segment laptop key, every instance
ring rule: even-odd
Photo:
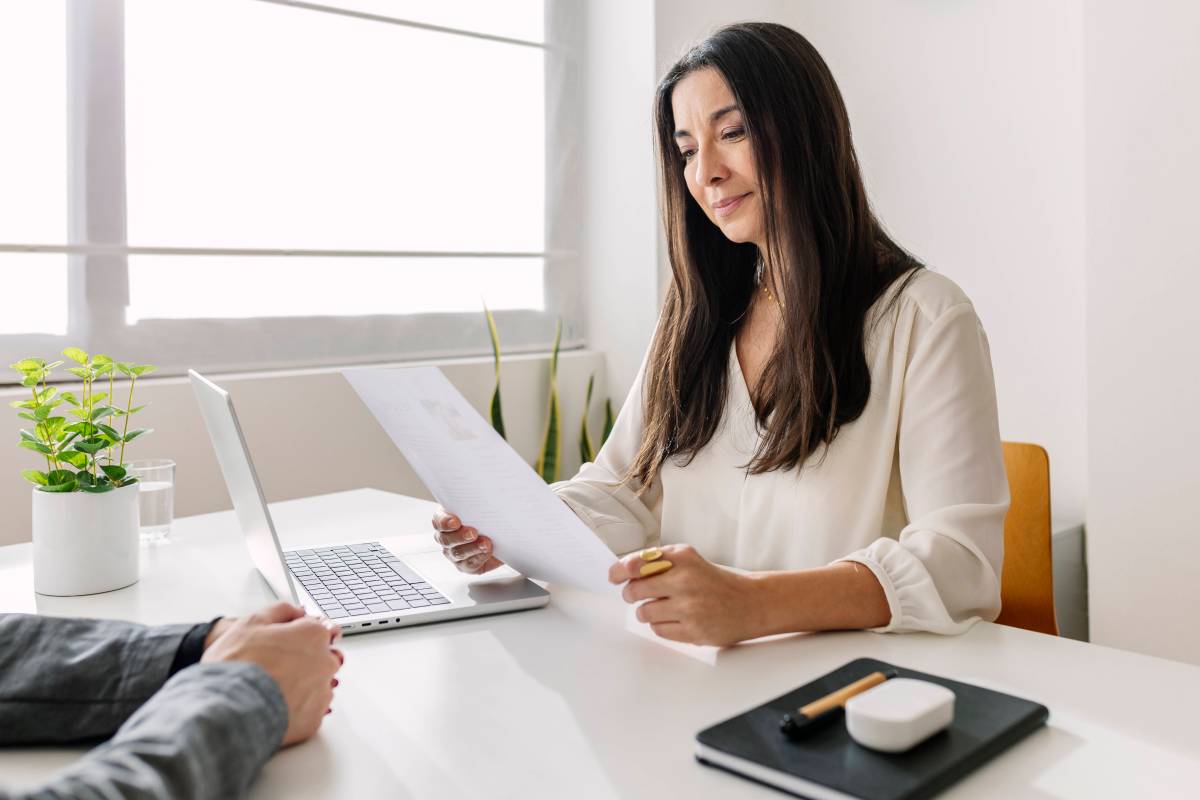
[[[410,605],[404,600],[398,598],[385,601],[388,607],[392,610],[404,610],[410,608]]]
[[[436,598],[428,598],[429,603],[432,605],[436,605],[449,604],[451,601],[444,597],[440,597]]]
[[[411,607],[420,607],[427,606],[431,605],[430,601],[423,599],[416,599],[408,601]]]
[[[384,603],[371,603],[367,605],[367,606],[370,611],[375,612],[382,612],[390,610],[388,606]]]

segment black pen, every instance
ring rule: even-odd
[[[784,715],[780,722],[780,731],[790,738],[796,738],[825,722],[831,720],[850,698],[880,684],[897,675],[896,671],[890,670],[886,672],[878,671],[873,673],[802,707],[793,713]]]

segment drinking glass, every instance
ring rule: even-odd
[[[168,459],[147,459],[128,462],[127,469],[129,474],[138,478],[139,492],[139,527],[140,539],[143,544],[160,544],[166,542],[173,520],[175,477],[175,461]]]

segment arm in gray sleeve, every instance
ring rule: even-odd
[[[49,783],[23,794],[7,795],[0,789],[0,800],[77,800],[97,798],[122,798],[126,800],[220,800],[243,797],[264,763],[279,747],[287,726],[288,710],[276,682],[259,667],[248,663],[199,664],[180,671],[156,695],[133,714],[112,739],[54,777]]]
[[[58,618],[13,614],[0,616],[0,744],[66,742],[109,736],[167,682],[174,657],[191,625],[149,627],[118,621]]]

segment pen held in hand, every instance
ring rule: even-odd
[[[870,674],[863,678],[806,705],[789,714],[785,714],[780,721],[780,731],[790,738],[798,738],[810,731],[835,718],[849,699],[898,675],[893,669],[886,672],[878,671]]]

